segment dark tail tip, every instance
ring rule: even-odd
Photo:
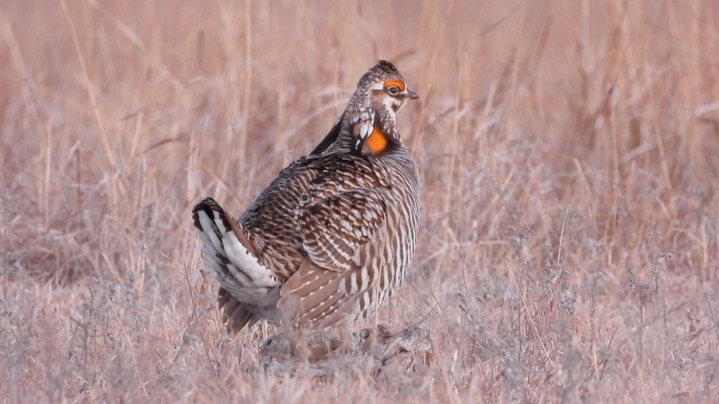
[[[213,198],[209,197],[205,197],[202,201],[195,205],[192,210],[192,214],[194,225],[198,230],[203,230],[201,225],[199,221],[199,217],[198,212],[201,211],[205,212],[210,218],[215,216],[211,213],[214,211],[218,211],[224,213],[223,209],[221,207]]]
[[[202,211],[213,221],[219,219],[222,223],[225,229],[230,229],[236,227],[236,223],[234,221],[214,199],[210,197],[206,197],[192,209],[194,226],[201,231],[207,231],[202,226],[199,219],[199,212]],[[216,219],[215,211],[218,214]],[[216,224],[212,226],[216,228]]]

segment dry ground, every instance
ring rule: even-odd
[[[5,0],[0,6],[0,155],[1,171],[0,386],[3,402],[333,402],[436,401],[541,402],[709,402],[719,397],[719,236],[719,6],[713,1],[358,1],[239,1]],[[226,335],[215,306],[215,280],[204,270],[189,210],[203,195],[213,195],[238,215],[285,164],[312,149],[334,122],[362,73],[380,57],[392,59],[423,98],[400,113],[400,128],[421,169],[424,184],[422,238],[408,279],[397,297],[363,328],[382,324],[392,342],[380,352],[336,354],[321,373],[307,361],[282,369],[283,357],[267,357],[260,344],[277,329],[259,326],[231,338]]]

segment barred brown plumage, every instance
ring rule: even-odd
[[[235,332],[263,318],[275,322],[288,318],[301,324],[325,327],[344,319],[351,320],[376,310],[401,284],[414,253],[419,225],[419,178],[416,164],[403,144],[395,124],[395,115],[408,100],[418,98],[391,63],[379,60],[361,79],[343,114],[319,145],[308,155],[300,158],[281,171],[278,176],[257,198],[236,222],[211,198],[207,197],[193,208],[193,219],[203,243],[206,264],[215,271],[220,284],[219,304],[230,329]]]

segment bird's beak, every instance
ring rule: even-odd
[[[409,88],[407,88],[407,94],[410,100],[411,99],[418,99],[419,97],[419,95],[413,90]]]

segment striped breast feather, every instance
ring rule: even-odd
[[[319,267],[334,271],[345,271],[360,268],[364,265],[359,259],[359,251],[361,247],[372,239],[376,231],[386,218],[386,207],[383,189],[376,189],[358,188],[326,196],[322,199],[310,198],[298,209],[297,218],[297,224],[302,246],[310,260]]]

